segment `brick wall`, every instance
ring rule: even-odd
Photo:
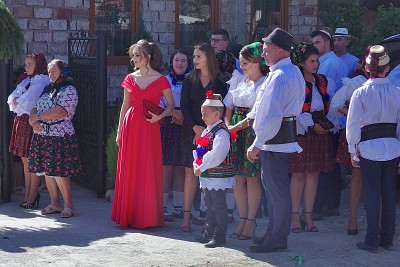
[[[303,41],[310,41],[310,36],[311,32],[317,29],[318,17],[318,0],[290,0],[289,5],[289,32],[293,34],[296,43]]]
[[[5,3],[13,14],[23,33],[25,41],[23,48],[25,54],[35,51],[40,52],[45,54],[48,61],[54,58],[58,58],[67,61],[67,39],[70,34],[74,34],[79,30],[89,31],[89,8],[90,0],[5,0]],[[23,62],[24,55],[22,55],[17,60],[16,64]]]

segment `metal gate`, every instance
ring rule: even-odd
[[[78,93],[79,100],[77,110],[73,121],[78,140],[81,160],[82,164],[82,171],[78,176],[71,178],[75,181],[82,183],[92,189],[97,190],[97,197],[104,197],[106,186],[105,150],[106,136],[106,122],[107,116],[106,112],[107,94],[107,61],[105,37],[72,37],[68,39],[68,68],[72,70],[70,75],[74,80]]]

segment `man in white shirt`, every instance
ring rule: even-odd
[[[387,250],[393,250],[393,237],[395,233],[396,201],[396,189],[397,169],[400,153],[400,90],[390,82],[386,75],[390,68],[389,63],[389,58],[383,46],[375,45],[370,48],[370,53],[366,60],[366,69],[370,74],[370,79],[354,92],[351,99],[347,119],[346,136],[349,146],[353,166],[357,168],[361,167],[361,172],[364,197],[364,205],[367,217],[367,230],[364,242],[357,243],[357,248],[370,252],[378,252],[379,246]]]
[[[264,43],[262,55],[270,68],[270,72],[259,92],[252,111],[248,114],[248,118],[254,119],[253,127],[256,135],[254,142],[247,152],[247,158],[252,162],[260,158],[262,170],[261,175],[268,204],[269,222],[264,236],[257,246],[249,246],[251,252],[272,252],[285,251],[287,247],[287,238],[290,232],[291,216],[291,206],[290,185],[288,171],[288,165],[293,153],[303,151],[297,142],[296,122],[294,118],[301,113],[305,98],[305,81],[299,69],[291,63],[289,56],[293,42],[293,35],[277,27],[269,36],[263,39]]]
[[[343,60],[346,65],[348,69],[348,73],[347,77],[352,78],[354,77],[354,74],[356,69],[358,65],[359,59],[353,55],[347,52],[347,47],[350,43],[350,39],[351,37],[348,32],[348,28],[336,28],[335,32],[332,36],[334,45],[334,51],[338,57],[339,57]]]

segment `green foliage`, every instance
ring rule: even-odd
[[[368,45],[373,45],[379,43],[384,39],[395,34],[399,34],[400,24],[400,7],[394,7],[392,3],[386,7],[383,5],[379,6],[377,10],[377,22],[366,26],[363,22],[365,14],[373,14],[365,8],[363,1],[357,0],[353,1],[347,0],[325,0],[320,2],[321,16],[321,25],[330,27],[333,30],[338,27],[346,27],[351,35],[351,43],[348,49],[349,52],[357,56],[361,56],[363,49]]]
[[[109,135],[108,136],[106,146],[106,156],[107,172],[110,179],[114,186],[115,183],[116,175],[117,164],[118,154],[118,147],[116,143],[117,131],[117,126],[113,127]]]
[[[388,8],[386,8],[382,5],[383,6],[378,7],[378,17],[376,22],[377,34],[379,35],[380,39],[383,39],[399,33],[400,29],[400,8],[398,7],[394,7],[392,3]]]
[[[0,58],[6,62],[19,55],[22,50],[22,46],[24,42],[24,38],[18,25],[14,19],[10,12],[3,2],[4,1],[0,1]]]
[[[336,28],[347,28],[352,37],[351,39],[351,43],[348,49],[351,53],[358,55],[362,54],[363,48],[360,48],[360,44],[363,34],[363,28],[361,22],[366,11],[367,11],[365,7],[361,6],[358,0],[353,1],[345,0],[325,0],[320,2],[321,15],[320,16],[323,26],[330,27],[334,32]]]

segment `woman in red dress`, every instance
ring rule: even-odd
[[[126,76],[121,85],[124,89],[124,101],[121,109],[117,137],[116,141],[119,147],[115,189],[111,219],[124,228],[129,227],[140,229],[163,226],[163,186],[162,163],[162,151],[159,121],[175,109],[169,82],[160,72],[163,65],[161,53],[157,46],[144,40],[140,40],[129,48],[129,55],[136,71]],[[161,95],[167,100],[167,108],[159,115],[149,112],[153,117],[146,119],[144,109],[144,101],[150,102],[157,106],[160,102]]]

